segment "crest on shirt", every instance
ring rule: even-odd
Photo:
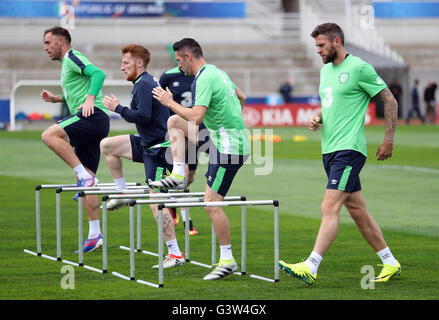
[[[173,88],[174,87],[178,87],[179,85],[179,83],[180,82],[176,81],[172,83]]]
[[[339,82],[342,84],[348,81],[349,77],[349,73],[343,72],[341,74],[340,72],[339,78]]]

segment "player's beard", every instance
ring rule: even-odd
[[[49,58],[53,61],[61,61],[61,54],[60,50],[52,50],[54,51],[50,51]]]
[[[192,72],[189,68],[189,70],[183,70],[183,71],[186,77],[187,76],[192,76]]]
[[[54,61],[59,61],[60,59],[61,58],[57,55],[52,55],[54,56],[50,56],[51,60]]]
[[[325,61],[323,61],[325,64],[330,63],[337,59],[338,55],[337,57],[337,52],[333,46],[331,46],[331,50],[328,53],[328,55],[326,55],[326,59],[323,60]]]
[[[127,73],[126,76],[126,80],[129,81],[134,81],[136,79],[137,75],[137,74],[134,70],[130,73]]]

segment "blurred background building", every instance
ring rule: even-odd
[[[424,88],[432,81],[439,82],[439,2],[429,1],[314,0],[182,1],[32,1],[0,1],[0,122],[13,124],[15,129],[34,128],[29,121],[19,121],[20,115],[25,118],[35,111],[48,118],[61,114],[61,106],[43,104],[38,95],[43,87],[59,91],[60,64],[49,59],[42,46],[43,31],[51,26],[62,24],[71,30],[73,48],[82,52],[107,75],[103,94],[114,93],[120,97],[123,104],[128,105],[131,87],[120,70],[122,46],[129,43],[137,43],[145,46],[152,53],[148,71],[158,79],[162,72],[176,65],[170,45],[184,37],[193,37],[201,43],[207,61],[226,71],[232,79],[249,97],[248,104],[273,105],[282,104],[279,88],[288,78],[293,87],[291,103],[318,105],[319,71],[322,65],[321,59],[315,52],[314,41],[309,35],[316,25],[325,22],[337,22],[345,32],[345,45],[348,51],[372,64],[389,86],[395,78],[402,88],[399,117],[404,118],[410,108],[410,90],[415,78],[419,79],[419,85],[421,112],[426,113],[422,98]],[[376,106],[376,117],[382,117],[382,106]]]

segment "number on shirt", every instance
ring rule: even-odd
[[[333,94],[332,96],[333,91],[332,87],[328,87],[322,90],[322,91],[325,95],[323,98],[322,102],[322,106],[325,108],[328,108],[332,105],[333,101]]]
[[[183,99],[181,101],[181,105],[184,107],[191,107],[192,105],[192,95],[191,91],[187,91],[183,93],[182,92],[181,96]]]

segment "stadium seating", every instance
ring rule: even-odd
[[[196,38],[202,45],[208,62],[217,65],[227,72],[236,83],[250,96],[265,96],[277,93],[280,84],[289,77],[294,85],[294,96],[315,95],[318,89],[320,61],[314,50],[309,32],[300,31],[301,21],[299,13],[282,13],[281,2],[273,0],[247,1],[247,19],[180,19],[164,18],[142,19],[77,19],[75,28],[72,32],[74,48],[84,52],[94,63],[105,71],[108,79],[124,80],[123,75],[120,71],[120,49],[122,45],[135,42],[145,46],[151,51],[151,62],[147,70],[158,78],[163,71],[174,66],[174,62],[168,51],[167,45],[186,36]],[[42,30],[59,23],[58,19],[1,19],[0,24],[0,41],[2,48],[0,52],[0,98],[9,99],[12,87],[17,81],[25,79],[59,80],[59,64],[49,60],[42,47]],[[376,19],[375,26],[378,32],[391,47],[402,56],[410,68],[410,78],[414,75],[421,76],[421,89],[428,80],[439,78],[437,51],[438,47],[429,36],[413,37],[409,35],[422,35],[428,24],[421,21],[408,28],[407,21],[397,20],[392,22]],[[347,22],[344,12],[344,1],[313,1],[310,10],[323,21],[335,21],[343,25]],[[408,37],[392,37],[392,31],[400,27],[409,32]],[[358,10],[360,1],[351,0],[351,10]],[[415,43],[402,42],[404,38],[416,39]],[[433,26],[437,26],[438,22],[434,19]]]

